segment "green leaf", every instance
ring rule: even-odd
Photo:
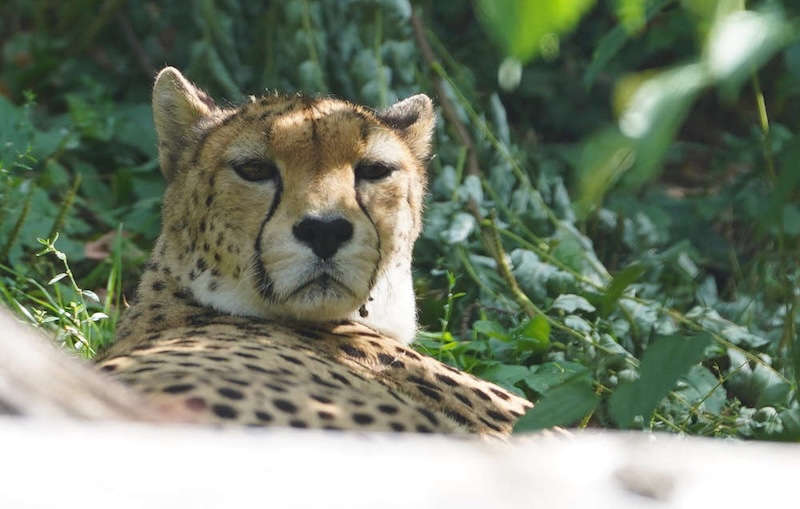
[[[627,287],[638,279],[645,271],[644,266],[638,263],[634,263],[616,274],[607,288],[601,302],[600,309],[600,313],[602,317],[607,317],[614,309],[617,303]]]
[[[508,330],[503,326],[497,322],[489,320],[478,320],[473,325],[473,330],[488,337],[494,338],[506,342],[511,341],[512,337]]]
[[[514,331],[514,337],[520,350],[530,351],[534,353],[540,353],[548,350],[550,346],[550,325],[546,318],[542,315],[538,315],[533,318],[525,321]]]
[[[47,284],[50,285],[54,284],[62,279],[67,276],[67,274],[63,272],[58,274],[49,280]]]
[[[595,307],[587,301],[584,297],[573,294],[563,294],[558,296],[552,305],[553,308],[563,310],[568,313],[572,313],[577,310],[581,310],[589,312],[595,312]]]
[[[659,73],[653,77],[639,75],[622,82],[616,89],[617,102],[627,104],[619,117],[619,128],[624,135],[637,141],[634,167],[625,176],[624,183],[631,188],[637,188],[649,180],[660,170],[661,161],[672,141],[677,130],[685,118],[694,99],[701,89],[709,83],[706,68],[700,64],[689,64]],[[626,82],[631,80],[640,82],[636,87],[626,86]]]
[[[774,406],[782,406],[786,404],[791,389],[790,385],[781,378],[776,371],[760,363],[754,367],[752,374],[753,385],[757,388],[759,394],[755,407]]]
[[[82,294],[86,297],[95,302],[99,304],[100,300],[96,293],[90,290],[82,290]]]
[[[718,80],[727,80],[737,85],[765,62],[775,51],[788,42],[791,35],[791,28],[776,9],[763,12],[740,10],[721,17],[712,26],[707,42],[704,62],[712,76]]]
[[[583,218],[600,206],[607,192],[619,179],[622,175],[632,167],[635,161],[635,142],[615,129],[605,129],[590,136],[583,144],[580,159],[576,168],[579,176],[578,181],[578,200],[575,205],[578,216]]]
[[[576,362],[564,361],[558,361],[554,362],[549,362],[531,367],[529,373],[524,379],[525,384],[531,389],[539,394],[543,394],[550,388],[564,383],[568,380],[580,375],[589,377],[589,370],[584,366]]]
[[[454,216],[450,225],[447,230],[441,232],[441,237],[447,244],[457,244],[465,241],[475,228],[476,224],[474,217],[470,214],[463,212],[459,212]]]
[[[516,384],[527,377],[530,373],[530,368],[525,366],[506,364],[494,364],[482,370],[477,373],[480,377],[496,383],[513,392],[519,395],[524,396],[520,388],[516,387]]]
[[[587,90],[591,88],[597,76],[620,51],[629,40],[629,32],[636,30],[639,12],[638,6],[633,6],[629,4],[639,4],[643,6],[648,2],[641,0],[618,0],[618,5],[626,9],[626,14],[631,17],[627,18],[632,22],[628,25],[623,24],[617,25],[602,37],[596,45],[592,56],[592,60],[584,74],[583,83]],[[646,6],[646,14],[643,21],[648,21],[664,7],[672,2],[669,0],[659,0]]]
[[[791,46],[786,50],[784,59],[788,70],[793,75],[795,79],[800,79],[800,41]]]
[[[675,392],[680,395],[692,406],[697,405],[699,410],[719,415],[724,406],[726,398],[726,393],[724,389],[717,379],[708,369],[700,365],[695,365],[690,368],[689,372],[686,376],[682,377],[680,381],[683,386]]]
[[[518,420],[514,428],[514,432],[527,431],[533,431],[559,425],[571,425],[589,413],[593,411],[597,404],[599,399],[592,389],[592,381],[588,376],[580,375],[547,391],[531,410]]]
[[[558,35],[571,30],[581,17],[593,4],[595,0],[555,0],[541,1],[519,0],[476,0],[480,20],[488,32],[507,53],[517,58],[523,63],[542,51],[547,41]]]
[[[629,32],[636,32],[642,29],[646,18],[645,13],[648,0],[616,0],[616,13],[622,25]]]
[[[709,334],[704,333],[694,336],[685,337],[677,336],[661,336],[644,351],[640,366],[640,378],[633,382],[620,385],[610,398],[609,407],[611,416],[620,427],[628,427],[637,415],[648,418],[660,402],[675,385],[680,377],[686,375],[690,368],[702,359],[705,348],[710,344],[712,339]]]
[[[794,204],[786,204],[783,209],[783,222],[784,234],[795,236],[800,234],[800,207]]]
[[[785,440],[797,441],[800,440],[800,408],[795,407],[791,409],[786,409],[780,412],[779,416],[783,425],[783,434],[774,438]]]

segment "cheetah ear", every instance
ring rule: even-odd
[[[168,182],[174,177],[180,151],[185,144],[186,138],[190,133],[190,129],[201,119],[212,114],[217,108],[212,99],[201,90],[192,85],[178,70],[172,67],[166,67],[157,74],[153,91],[153,109],[154,121],[159,142],[159,155],[162,172]]]
[[[377,115],[386,124],[396,130],[407,143],[416,157],[421,161],[425,161],[429,158],[431,150],[431,141],[435,124],[435,116],[431,99],[426,94],[418,94],[396,103]]]

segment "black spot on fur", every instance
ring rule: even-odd
[[[423,394],[437,401],[440,401],[442,397],[441,397],[440,393],[434,390],[424,386],[418,386],[417,389]]]
[[[475,387],[476,388],[472,388],[472,391],[482,399],[486,401],[490,401],[491,397],[479,388]]]
[[[283,399],[274,399],[273,403],[275,407],[284,412],[288,413],[292,413],[292,414],[297,412],[297,406],[293,403],[287,400]]]
[[[498,426],[481,417],[480,416],[480,421],[485,425],[491,429],[497,432],[502,432],[502,429]]]
[[[366,353],[362,350],[351,345],[347,344],[343,344],[338,347],[344,352],[344,353],[351,357],[362,359],[366,358]]]
[[[280,373],[274,370],[266,369],[257,365],[251,364],[244,364],[245,368],[252,371],[265,374],[276,375]]]
[[[232,407],[228,405],[224,404],[214,404],[211,408],[214,414],[224,419],[234,419],[238,416],[238,412]]]
[[[396,368],[403,369],[405,368],[405,364],[397,358],[387,354],[383,353],[379,353],[378,356],[379,361],[383,364],[389,366]]]
[[[509,395],[506,393],[502,391],[495,388],[490,388],[491,392],[493,393],[502,399],[507,401],[507,400],[511,399]]]
[[[396,406],[387,404],[380,404],[382,405],[378,405],[377,409],[381,412],[388,415],[393,415],[397,413],[398,412],[398,408]]]
[[[287,392],[287,389],[281,386],[275,384],[269,383],[264,383],[263,385],[264,387],[274,391],[274,392],[283,393]]]
[[[364,413],[354,413],[352,416],[354,422],[360,425],[368,425],[374,422],[374,417],[368,414]]]
[[[351,386],[351,382],[345,377],[335,372],[332,371],[328,373],[332,376],[331,377],[340,382],[348,386]]]
[[[433,383],[426,380],[420,377],[413,375],[409,375],[407,380],[418,385],[423,386],[435,391],[440,391],[441,389]]]
[[[256,417],[259,421],[266,422],[272,421],[273,419],[272,415],[266,412],[262,411],[259,410],[254,412]]]
[[[322,336],[321,335],[309,330],[305,329],[295,329],[294,332],[299,335],[309,339],[317,340],[322,338]]]
[[[471,401],[465,396],[464,395],[454,391],[453,396],[467,406],[471,408],[473,407],[473,405]]]
[[[466,427],[471,427],[475,425],[466,417],[462,414],[458,412],[450,410],[445,410],[444,413],[459,424]]]
[[[396,350],[399,353],[401,353],[415,360],[421,360],[421,357],[417,354],[409,350],[403,348],[397,347]]]
[[[426,408],[422,407],[418,407],[417,409],[419,413],[425,417],[433,426],[438,426],[439,422],[435,415],[431,411]]]
[[[339,386],[326,381],[317,375],[316,374],[312,374],[311,376],[311,380],[316,383],[323,386],[336,389],[340,389],[341,387]]]
[[[458,384],[455,380],[448,376],[441,374],[436,374],[436,378],[447,385],[451,386],[455,386]]]
[[[494,420],[499,422],[508,423],[512,421],[509,418],[502,414],[496,411],[492,410],[488,410],[487,415]]]
[[[224,397],[235,400],[240,400],[244,398],[244,394],[240,391],[235,389],[223,387],[224,388],[219,388],[217,392]]]
[[[278,355],[285,360],[294,364],[302,366],[304,365],[302,361],[301,361],[295,357],[287,355],[281,354]]]
[[[170,385],[163,388],[162,391],[166,393],[174,394],[178,394],[188,392],[196,387],[192,384],[173,384],[175,385]]]

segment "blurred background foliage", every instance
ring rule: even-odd
[[[160,66],[175,65],[224,104],[269,89],[335,94],[379,109],[420,90],[434,96],[440,116],[424,232],[416,248],[415,272],[422,330],[415,345],[422,351],[494,381],[538,403],[517,427],[527,431],[557,424],[676,431],[694,434],[800,440],[798,307],[800,267],[800,7],[791,2],[727,0],[592,0],[436,2],[432,0],[332,0],[144,2],[117,0],[6,0],[0,7],[0,297],[11,309],[54,334],[65,347],[89,358],[113,337],[114,326],[159,230],[160,180],[149,100],[152,79]]]

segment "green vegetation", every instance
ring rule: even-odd
[[[241,2],[237,0],[202,0],[181,6],[156,2],[7,0],[0,11],[0,294],[19,315],[53,332],[64,346],[88,357],[110,339],[125,296],[129,296],[159,228],[159,206],[163,185],[157,166],[149,93],[153,75],[164,62],[177,66],[216,97],[234,101],[266,89],[331,93],[379,108],[423,90],[434,97],[441,113],[423,236],[417,244],[415,269],[422,327],[416,346],[422,351],[498,383],[538,403],[517,428],[535,429],[556,424],[675,431],[701,435],[800,440],[800,337],[800,37],[800,8],[788,2],[727,0],[483,1],[469,3],[396,0]]]

